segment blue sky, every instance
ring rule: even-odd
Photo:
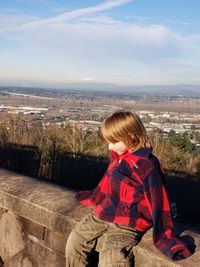
[[[68,83],[111,83],[119,85],[148,85],[171,84],[200,84],[200,1],[194,0],[109,0],[105,1],[91,0],[64,0],[0,0],[0,85],[35,86],[65,87]]]

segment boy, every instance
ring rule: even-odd
[[[190,252],[184,244],[174,236],[173,227],[168,199],[165,189],[162,171],[158,160],[151,152],[148,142],[146,131],[140,119],[135,113],[128,111],[118,111],[106,118],[102,125],[101,130],[102,137],[108,144],[111,155],[110,163],[105,174],[96,188],[91,191],[80,192],[78,195],[80,202],[86,205],[96,206],[93,212],[85,217],[73,230],[68,239],[66,247],[66,267],[78,267],[89,266],[91,253],[94,249],[99,252],[99,261],[98,266],[105,267],[128,267],[133,266],[133,246],[136,246],[141,239],[143,235],[149,228],[153,227],[153,242],[158,249],[167,256],[175,260],[182,259],[190,256]]]

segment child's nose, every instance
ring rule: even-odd
[[[111,150],[113,149],[113,144],[111,143],[108,144],[108,149]]]

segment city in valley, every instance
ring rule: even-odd
[[[139,91],[110,90],[64,89],[47,89],[8,87],[0,87],[0,123],[6,123],[13,114],[19,114],[23,119],[27,121],[30,127],[34,123],[39,123],[46,127],[53,124],[62,127],[67,124],[78,124],[87,129],[91,129],[98,128],[101,122],[106,116],[119,109],[127,109],[135,111],[140,116],[148,131],[157,130],[162,132],[165,137],[172,129],[177,134],[187,132],[190,137],[195,132],[200,134],[200,93],[193,93],[192,91],[174,92],[172,93],[166,89],[164,93],[157,92],[148,92],[144,90]],[[200,141],[190,139],[194,146],[200,146]]]

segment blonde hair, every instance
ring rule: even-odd
[[[143,147],[147,147],[149,146],[148,141],[146,130],[142,122],[136,113],[130,111],[120,110],[115,112],[111,115],[105,119],[101,127],[101,133],[102,137],[106,142],[111,143],[115,143],[120,141],[124,142],[127,147],[128,148],[133,151]]]

